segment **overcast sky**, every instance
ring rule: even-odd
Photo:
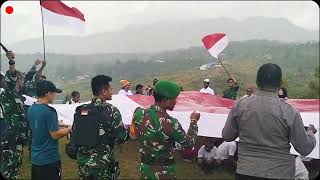
[[[162,1],[155,2],[137,1],[133,2],[117,1],[106,2],[100,1],[63,1],[66,5],[78,8],[85,15],[86,23],[86,32],[80,35],[86,35],[100,32],[111,31],[124,28],[129,25],[151,24],[160,21],[189,20],[227,17],[239,20],[244,20],[249,17],[261,16],[270,17],[280,17],[285,18],[296,25],[309,30],[319,30],[319,8],[315,2],[310,1],[308,2],[285,1],[277,2],[235,2],[227,1],[215,2],[201,1],[203,2],[189,1],[182,2],[177,0],[172,2]],[[40,9],[39,1],[8,1],[1,6],[1,41],[7,44],[31,38],[42,37]],[[70,30],[48,26],[46,26],[46,35],[79,35]],[[13,14],[6,14],[5,9],[9,5],[14,8]]]

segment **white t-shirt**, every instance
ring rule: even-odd
[[[73,99],[70,100],[65,103],[68,104],[77,104],[81,102],[77,102],[73,101]]]
[[[133,94],[129,89],[127,93],[124,89],[121,89],[118,93],[118,95],[125,95],[123,96],[133,95]]]
[[[205,151],[205,145],[202,145],[198,152],[198,158],[203,158],[207,160],[210,160],[215,159],[216,155],[217,148],[214,146],[210,152]]]
[[[224,160],[229,158],[230,156],[234,156],[234,155],[236,151],[236,147],[237,149],[236,143],[235,141],[229,142],[224,141],[218,148],[217,150],[217,154],[216,159]]]
[[[211,94],[214,95],[214,90],[209,87],[207,88],[202,88],[200,91],[200,92],[205,93]]]
[[[295,179],[301,179],[306,180],[304,179],[309,179],[309,173],[307,169],[303,163],[300,157],[298,155],[295,160]]]

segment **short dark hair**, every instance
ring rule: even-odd
[[[284,98],[288,97],[288,93],[286,88],[282,87],[280,89],[279,87],[279,91],[281,89],[283,91],[283,95],[279,95],[280,98]]]
[[[257,73],[257,76],[256,83],[259,88],[270,87],[280,87],[282,82],[282,73],[281,69],[277,64],[267,63],[268,64],[263,64],[259,69]]]
[[[144,85],[139,84],[137,85],[136,86],[136,90],[138,90],[144,87],[142,86]]]
[[[159,94],[154,91],[153,92],[153,96],[155,100],[155,102],[160,102],[164,100],[165,100],[169,99]]]
[[[113,79],[109,76],[103,75],[98,75],[93,78],[92,77],[91,84],[92,92],[94,96],[96,96],[100,94],[103,89],[107,86],[107,87],[109,86],[109,82],[113,81],[111,80]]]
[[[71,94],[72,97],[77,97],[75,96],[80,95],[80,93],[76,91],[73,91]]]

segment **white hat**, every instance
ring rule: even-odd
[[[211,81],[208,79],[204,79],[204,83],[205,82],[209,83]]]

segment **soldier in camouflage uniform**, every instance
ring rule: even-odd
[[[1,93],[0,98],[1,105],[3,109],[3,118],[4,124],[3,130],[1,136],[1,154],[0,161],[1,159],[0,169],[1,175],[6,179],[17,179],[19,174],[21,163],[22,165],[22,155],[23,145],[26,143],[27,137],[28,126],[25,114],[23,100],[22,102],[20,91],[21,91],[22,83],[20,72],[15,70],[13,58],[11,57],[9,62],[10,66],[10,70],[6,73],[5,77],[6,85],[4,92]]]
[[[24,89],[24,94],[34,98],[36,98],[36,87],[39,82],[46,79],[45,76],[42,75],[43,69],[44,69],[46,65],[46,61],[36,60],[35,64],[34,65],[27,74],[25,78]],[[41,68],[37,71],[36,70],[36,66],[41,63],[43,63],[42,64]]]
[[[46,65],[46,61],[42,61],[38,59],[37,59],[32,67],[26,75],[24,79],[23,91],[23,95],[24,94],[31,97],[36,98],[36,87],[39,82],[44,79],[42,74],[43,70]],[[32,144],[31,135],[31,129],[29,129],[28,136],[29,137],[28,142],[29,157],[31,158],[31,142]],[[41,68],[37,71],[36,68],[41,62],[42,64]],[[30,106],[25,105],[25,112],[28,112],[28,110]]]
[[[237,84],[236,80],[233,78],[229,78],[227,82],[229,87],[229,88],[223,91],[223,98],[226,98],[236,100],[237,98],[237,91],[239,90],[239,86]]]
[[[154,97],[156,103],[147,109],[137,108],[134,115],[130,129],[130,137],[135,140],[137,137],[140,145],[141,160],[140,171],[141,179],[175,179],[176,168],[173,153],[173,149],[175,145],[175,142],[177,142],[187,149],[191,149],[194,145],[198,130],[197,122],[200,118],[200,114],[195,112],[192,113],[190,118],[191,120],[188,132],[186,134],[178,120],[170,116],[166,111],[169,110],[173,110],[176,103],[176,99],[180,92],[180,87],[174,83],[166,81],[159,81],[155,86]]]
[[[1,143],[2,132],[4,128],[3,112],[3,108],[1,102],[0,103],[0,141]],[[0,79],[0,97],[3,91],[4,93],[4,89],[6,85],[6,83],[4,79],[5,79],[5,75],[1,70]],[[1,156],[2,150],[1,152],[0,150],[0,158]]]
[[[120,112],[117,108],[106,102],[106,100],[112,100],[112,87],[110,83],[113,79],[111,77],[102,75],[98,75],[92,79],[91,85],[94,97],[91,103],[98,107],[102,107],[102,112],[109,121],[104,121],[100,123],[100,136],[106,133],[111,135],[112,133],[113,138],[118,144],[123,143],[129,138],[128,130],[125,129],[121,116]],[[113,145],[107,144],[100,144],[99,147],[81,146],[79,147],[77,155],[77,161],[79,168],[79,173],[80,179],[111,179],[114,174],[115,164],[114,149]]]

